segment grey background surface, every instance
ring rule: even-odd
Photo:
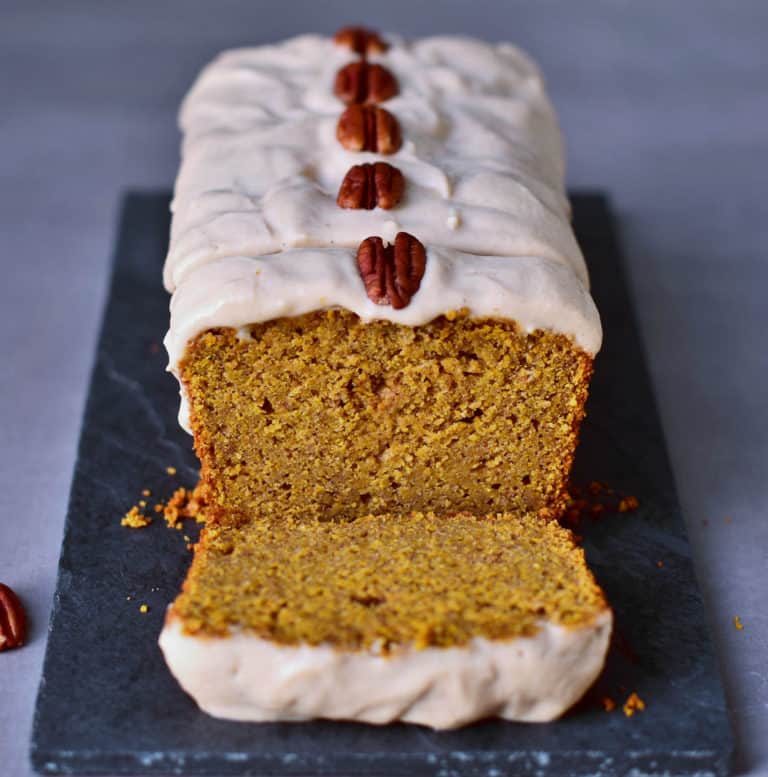
[[[514,41],[530,51],[542,65],[568,141],[570,186],[607,188],[619,212],[632,287],[738,737],[740,773],[768,776],[768,346],[768,4],[760,1],[714,4],[695,2],[424,2],[413,0],[261,3],[248,0],[149,2],[0,2],[0,504],[0,579],[14,587],[28,606],[32,629],[28,647],[0,655],[0,775],[27,776],[28,738],[79,426],[105,291],[119,195],[125,187],[170,187],[177,164],[176,106],[200,66],[223,47],[263,42],[310,30],[330,33],[343,23],[359,22],[416,35],[446,31]]]

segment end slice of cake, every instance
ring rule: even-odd
[[[569,531],[533,516],[412,515],[363,516],[351,521],[312,521],[281,518],[252,519],[237,527],[230,521],[215,521],[205,528],[182,593],[169,609],[160,644],[172,673],[203,710],[215,716],[237,720],[270,721],[327,718],[382,724],[399,720],[446,730],[492,715],[515,721],[549,721],[559,716],[581,697],[603,668],[613,617]]]

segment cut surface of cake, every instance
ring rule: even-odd
[[[182,592],[169,610],[160,643],[170,669],[203,710],[218,717],[262,721],[332,718],[382,724],[397,720],[450,729],[490,715],[521,721],[548,721],[560,715],[582,696],[602,667],[612,624],[610,611],[569,531],[531,515],[452,516],[416,513],[405,515],[364,516],[348,521],[315,521],[256,517],[239,525],[221,520],[206,526]]]
[[[243,333],[230,328],[207,331],[188,346],[181,370],[189,398],[196,449],[214,500],[232,511],[275,516],[349,518],[366,512],[539,510],[548,516],[560,512],[591,370],[591,360],[562,335],[541,331],[523,337],[514,324],[498,320],[442,317],[417,328],[382,322],[364,323],[349,311],[331,310],[246,327]]]

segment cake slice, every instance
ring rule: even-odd
[[[515,46],[439,36],[410,42],[390,35],[363,60],[355,35],[333,39],[309,34],[274,45],[226,51],[204,70],[181,106],[182,161],[174,193],[171,237],[164,282],[173,295],[166,347],[182,393],[180,421],[192,433],[208,493],[225,516],[348,519],[369,513],[534,511],[546,519],[560,514],[601,332],[600,319],[589,293],[586,266],[570,225],[560,132],[538,68]]]
[[[298,521],[288,518],[254,518],[237,527],[232,521],[216,521],[205,527],[182,592],[169,609],[159,644],[172,673],[203,710],[215,716],[237,720],[268,721],[331,718],[381,724],[399,720],[440,729],[457,727],[490,715],[518,721],[548,721],[560,715],[581,697],[603,667],[613,616],[569,531],[531,515],[449,516],[415,513],[408,515],[363,516],[349,521]]]

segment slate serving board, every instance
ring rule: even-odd
[[[588,559],[616,612],[616,635],[605,673],[585,699],[561,721],[541,726],[489,721],[459,731],[438,733],[412,726],[375,727],[345,723],[245,724],[220,721],[201,714],[168,673],[156,643],[166,604],[175,596],[190,560],[182,533],[167,529],[161,519],[139,532],[120,527],[120,516],[150,488],[149,506],[179,485],[193,485],[198,472],[189,437],[176,425],[177,385],[164,371],[166,357],[159,344],[168,324],[168,299],[160,279],[169,226],[168,193],[128,193],[123,204],[112,284],[88,399],[66,523],[56,594],[32,737],[31,759],[38,772],[57,774],[311,775],[413,777],[536,775],[722,775],[728,772],[732,747],[730,725],[665,446],[623,274],[613,219],[607,200],[598,194],[574,193],[574,225],[590,267],[594,293],[607,333],[599,356],[573,479],[576,483],[600,480],[640,500],[639,511],[610,516],[583,526]],[[646,710],[626,718],[620,707],[633,690],[646,702]],[[600,703],[604,695],[615,699],[618,708],[608,713]]]

